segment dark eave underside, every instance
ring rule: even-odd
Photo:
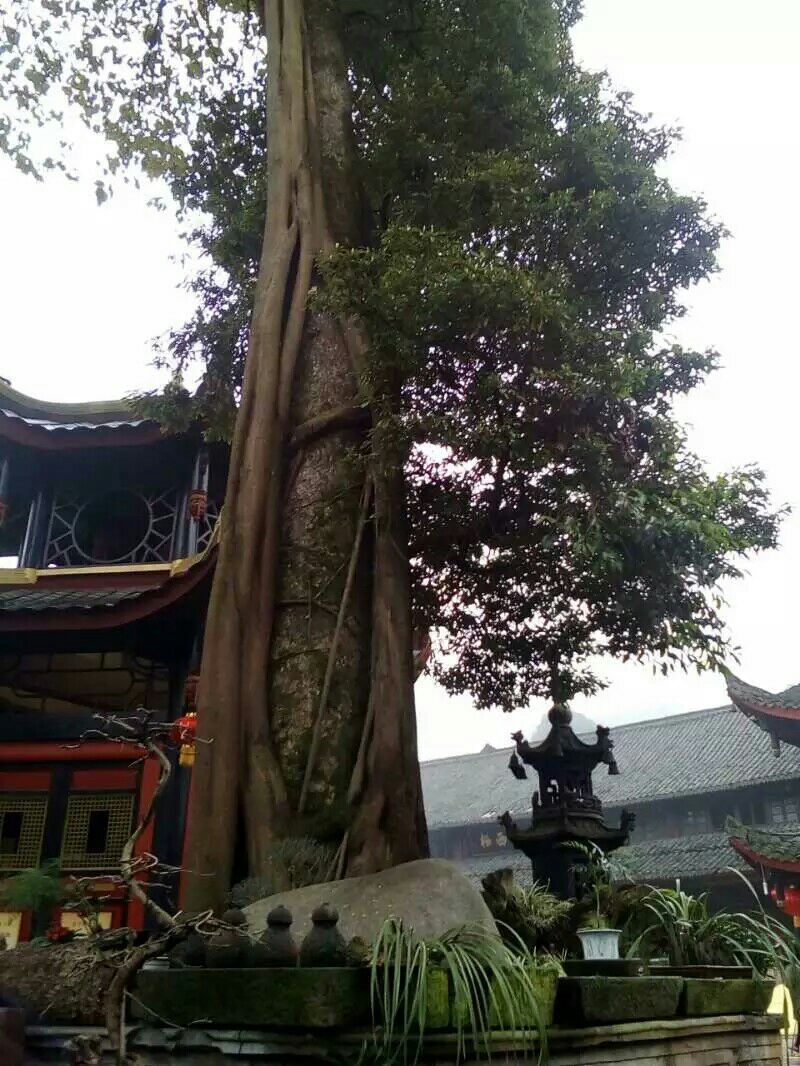
[[[128,624],[156,613],[180,600],[210,578],[216,555],[214,550],[194,561],[186,560],[183,569],[175,573],[168,569],[155,571],[158,582],[154,584],[154,569],[145,567],[138,580],[130,568],[125,568],[118,581],[113,573],[105,573],[105,584],[98,587],[96,579],[81,586],[75,574],[65,573],[63,583],[59,582],[56,571],[44,572],[41,581],[25,586],[0,586],[0,633],[18,633],[75,629],[85,630],[108,628]]]

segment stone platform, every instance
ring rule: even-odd
[[[785,1066],[787,1053],[780,1032],[781,1020],[778,1016],[727,1015],[715,1017],[632,1023],[576,1029],[556,1027],[550,1031],[549,1066]],[[129,1050],[135,1052],[140,1066],[288,1066],[293,1063],[340,1064],[349,1050],[355,1054],[369,1034],[363,1031],[348,1031],[325,1039],[300,1035],[273,1035],[261,1030],[225,1030],[205,1028],[186,1030],[140,1027],[129,1030]],[[33,1063],[71,1063],[70,1041],[80,1033],[102,1039],[102,1030],[32,1027],[27,1030],[27,1051]],[[535,1065],[537,1058],[536,1050],[524,1050],[518,1038],[499,1031],[492,1036],[493,1062]],[[452,1066],[456,1061],[456,1039],[451,1033],[426,1038],[420,1061],[428,1066]],[[485,1066],[486,1059],[468,1052],[461,1062],[466,1066]],[[111,1059],[104,1055],[101,1066],[111,1066]]]

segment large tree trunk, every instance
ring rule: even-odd
[[[353,244],[361,240],[346,66],[331,5],[327,0],[265,0],[269,64],[267,218],[242,400],[234,437],[220,547],[208,617],[198,698],[200,738],[190,803],[187,908],[220,907],[230,882],[237,847],[244,842],[250,875],[266,873],[276,838],[309,836],[337,844],[340,872],[364,873],[421,856],[427,849],[415,736],[408,567],[402,468],[369,428],[374,399],[366,395],[361,368],[367,341],[360,326],[308,308],[309,294],[320,283],[315,262],[340,243]]]

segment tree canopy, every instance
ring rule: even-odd
[[[511,708],[536,695],[568,696],[600,684],[586,660],[604,651],[621,658],[655,656],[662,666],[715,666],[730,652],[718,601],[720,581],[738,575],[747,552],[776,545],[778,520],[756,467],[712,477],[691,451],[671,405],[715,368],[715,353],[691,351],[667,340],[666,331],[684,312],[685,289],[713,274],[722,230],[701,200],[676,192],[659,172],[677,133],[656,126],[601,77],[579,69],[570,51],[569,28],[580,15],[576,0],[329,0],[347,53],[361,194],[360,244],[339,249],[319,263],[318,307],[363,322],[369,339],[368,374],[385,402],[378,415],[407,478],[415,619],[438,633],[445,651],[434,668],[449,691],[470,691],[479,705]],[[115,181],[144,174],[165,179],[184,219],[189,241],[204,254],[200,271],[187,281],[198,296],[197,314],[165,339],[158,357],[175,375],[163,394],[142,400],[174,427],[199,416],[212,436],[228,435],[241,385],[265,212],[267,58],[258,8],[246,0],[31,0],[23,5],[1,0],[0,92],[8,111],[0,121],[0,146],[30,173],[78,167],[65,142],[50,148],[61,115],[76,113],[104,139],[104,153],[92,178],[102,201]],[[180,375],[199,365],[202,382],[193,394],[182,387]]]

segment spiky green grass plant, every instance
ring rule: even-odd
[[[762,974],[772,973],[782,979],[797,972],[800,947],[794,933],[776,918],[765,911],[757,895],[745,877],[741,878],[753,894],[756,907],[754,912],[710,911],[707,895],[693,896],[679,890],[654,888],[640,901],[643,912],[652,920],[631,942],[627,952],[628,957],[643,956],[647,958],[666,955],[672,965],[748,965]]]
[[[491,1058],[491,1028],[500,1028],[518,1035],[531,1050],[538,1045],[539,1062],[546,1055],[547,1033],[536,978],[537,971],[558,967],[554,960],[542,961],[527,953],[524,944],[510,929],[504,931],[505,940],[480,925],[466,925],[435,938],[422,938],[395,918],[386,919],[374,944],[371,959],[371,1003],[376,1026],[376,1040],[381,1062],[416,1063],[428,1025],[431,970],[445,970],[452,994],[451,1016],[456,1038],[458,1060],[465,1055],[468,1044]]]

